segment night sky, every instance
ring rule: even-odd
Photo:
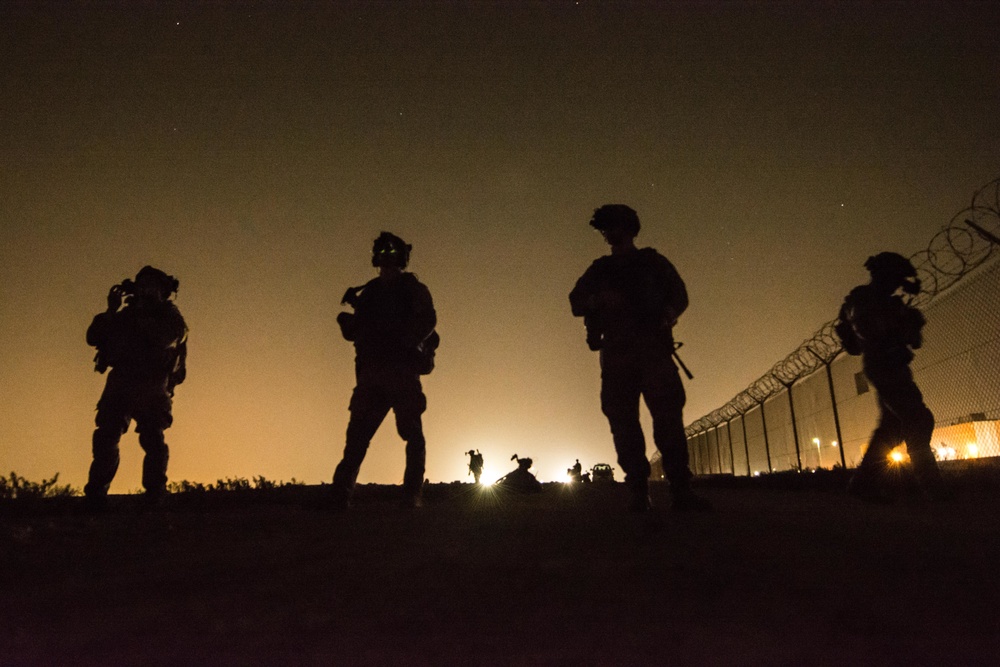
[[[95,373],[83,334],[111,286],[150,263],[180,278],[177,303],[191,328],[188,378],[175,399],[170,478],[207,482],[235,476],[328,482],[341,455],[353,382],[353,347],[341,338],[335,320],[345,288],[371,279],[370,242],[384,229],[414,244],[410,267],[433,292],[442,340],[435,372],[425,380],[429,480],[467,479],[465,450],[482,449],[489,475],[509,471],[511,454],[533,457],[541,480],[557,479],[578,456],[585,467],[616,458],[598,397],[599,368],[566,298],[576,279],[607,247],[587,223],[594,208],[609,202],[631,204],[644,224],[637,244],[654,246],[672,260],[687,283],[692,304],[675,331],[695,380],[688,383],[687,423],[722,405],[834,316],[845,292],[867,278],[861,263],[874,251],[916,252],[1000,170],[1000,11],[998,3],[443,2],[235,3],[55,3],[6,1],[0,10],[0,342],[0,470],[82,486],[89,463],[94,411],[105,377]],[[400,483],[404,449],[389,419],[373,442],[359,482]],[[141,451],[132,432],[122,439],[122,466],[112,492],[139,489]]]

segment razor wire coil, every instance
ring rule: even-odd
[[[954,215],[950,221],[931,238],[927,248],[909,257],[921,282],[921,290],[910,302],[916,307],[925,307],[938,296],[1000,251],[1000,177],[978,189],[973,195],[971,204]],[[835,319],[821,325],[819,330],[745,389],[725,404],[688,425],[685,430],[687,438],[704,432],[745,413],[831,362],[844,350],[834,331]]]

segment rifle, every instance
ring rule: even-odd
[[[683,346],[683,342],[674,342],[672,355],[685,374],[689,380],[693,380],[694,376],[693,375],[683,362],[677,352],[677,350]]]

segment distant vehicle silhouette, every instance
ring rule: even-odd
[[[591,470],[592,477],[594,482],[614,482],[614,468],[605,463],[597,463]]]

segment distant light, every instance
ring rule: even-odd
[[[815,445],[820,446],[821,442],[819,438],[818,437],[814,437],[812,440],[812,441]]]
[[[968,454],[970,458],[978,458],[979,452],[977,443],[968,443],[967,448]]]
[[[895,449],[889,456],[890,460],[896,463],[902,462],[904,458],[903,453]]]
[[[831,443],[833,447],[838,447],[838,442],[836,441],[832,441],[832,443]]]

